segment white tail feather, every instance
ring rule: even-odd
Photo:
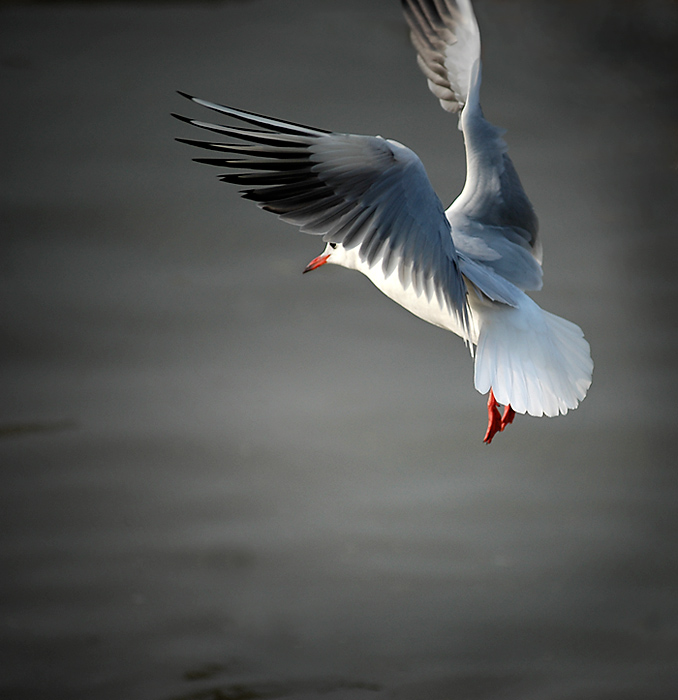
[[[523,295],[520,305],[516,308],[498,304],[473,304],[473,311],[479,331],[475,362],[475,386],[480,393],[485,394],[492,388],[497,401],[505,405],[510,404],[517,413],[552,417],[575,408],[584,397],[591,383],[593,364],[588,343],[577,325],[543,310],[527,296]]]

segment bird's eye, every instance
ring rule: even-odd
[[[334,242],[330,242],[329,245],[332,249],[336,249],[338,244]]]

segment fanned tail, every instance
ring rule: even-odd
[[[482,395],[492,389],[498,403],[511,406],[517,413],[553,417],[576,408],[587,392],[592,380],[593,363],[590,353],[590,347],[581,330],[577,325],[542,309],[525,294],[519,307],[515,308],[497,304],[478,306],[473,310],[480,326],[475,362],[475,387]]]

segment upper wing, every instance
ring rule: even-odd
[[[411,37],[418,54],[418,61],[428,80],[429,86],[446,110],[460,113],[459,124],[464,136],[467,159],[467,175],[463,191],[446,212],[452,226],[452,235],[463,265],[464,258],[490,267],[498,274],[522,289],[539,289],[541,285],[541,247],[537,237],[538,221],[508,154],[501,130],[492,125],[484,117],[478,100],[481,79],[480,36],[470,0],[402,0],[405,15],[411,29]]]
[[[462,325],[468,327],[467,291],[443,207],[434,192],[419,158],[410,150],[396,142],[377,137],[334,133],[242,111],[190,97],[196,103],[257,127],[258,129],[219,125],[178,117],[191,124],[239,140],[245,143],[219,143],[180,139],[186,143],[222,153],[227,157],[197,159],[201,162],[236,170],[219,176],[223,181],[243,185],[242,196],[255,202],[261,207],[300,227],[303,232],[322,235],[325,241],[336,242],[349,249],[356,248],[361,259],[369,266],[381,264],[386,275],[397,272],[404,287],[411,285],[416,293],[436,298],[461,320]],[[501,285],[497,285],[496,295],[501,298]]]

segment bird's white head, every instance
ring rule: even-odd
[[[353,269],[356,265],[352,264],[352,259],[356,254],[351,250],[346,250],[341,244],[333,242],[328,242],[322,254],[313,259],[306,267],[303,271],[305,273],[316,269],[328,263],[334,264]]]

